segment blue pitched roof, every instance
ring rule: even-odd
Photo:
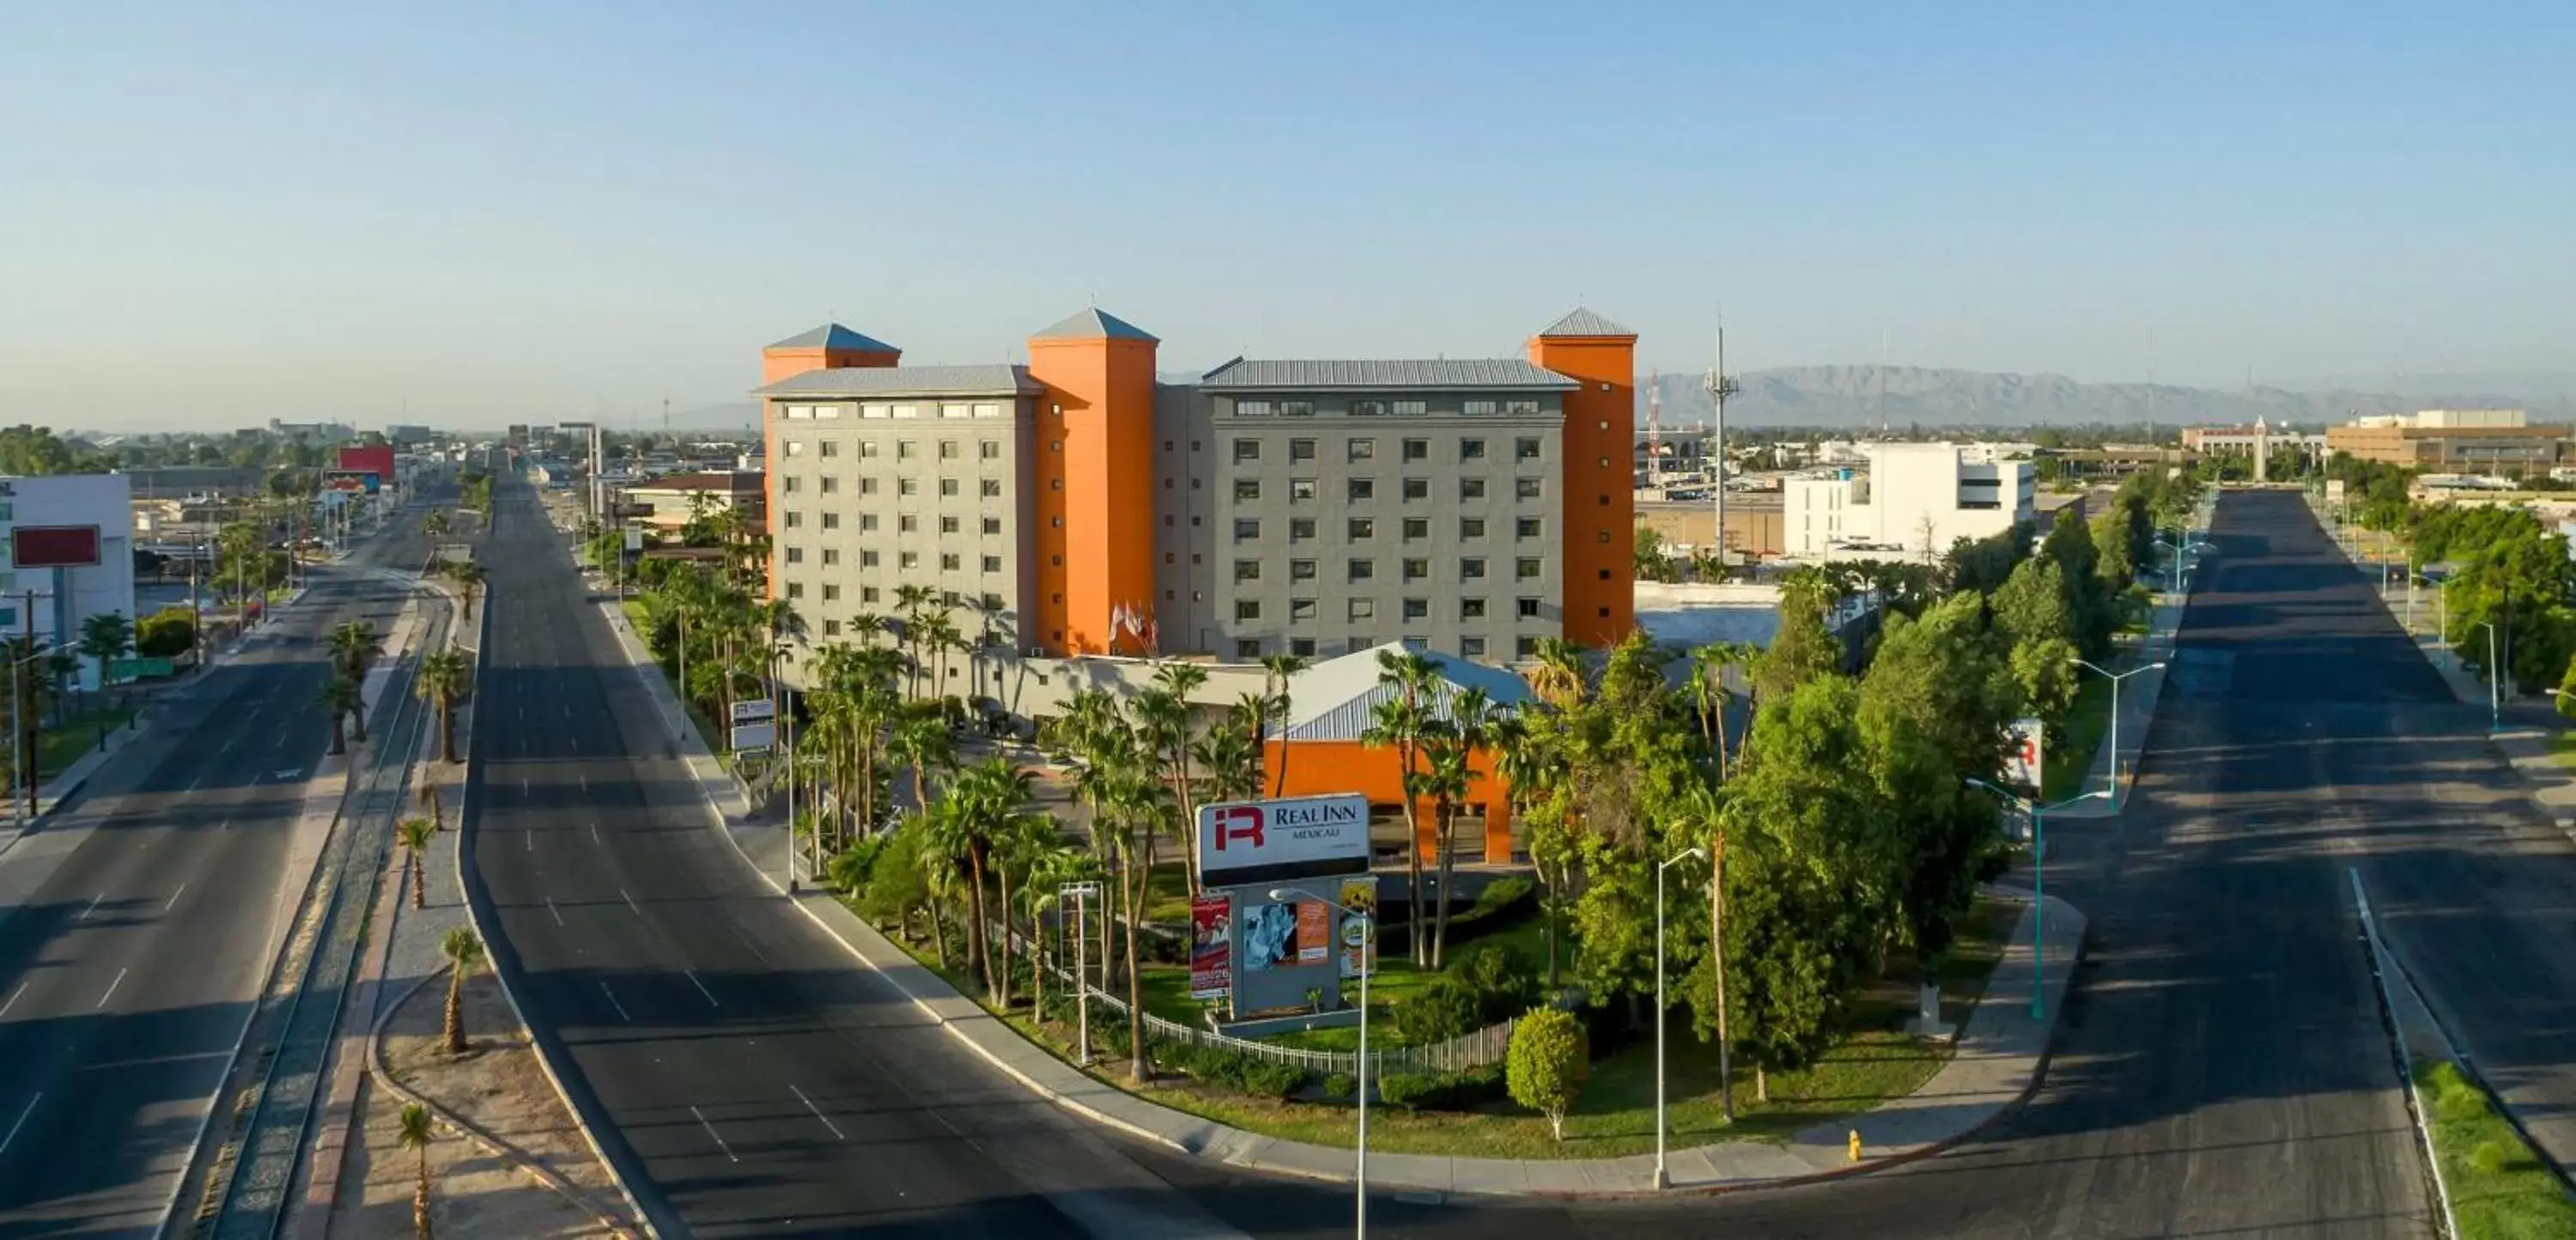
[[[1540,338],[1635,337],[1634,332],[1586,308],[1578,307],[1538,333]]]
[[[889,352],[901,352],[895,346],[875,339],[836,323],[831,323],[776,342],[766,347],[773,349],[801,349],[805,348],[844,349]]]
[[[1086,309],[1035,334],[1033,339],[1128,339],[1159,343],[1158,338],[1138,327],[1094,307]]]

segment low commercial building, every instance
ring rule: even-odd
[[[765,475],[755,471],[715,471],[667,475],[639,482],[622,490],[620,498],[621,509],[652,529],[673,533],[684,527],[701,505],[712,513],[740,507],[756,529],[765,519]]]
[[[59,644],[76,648],[84,625],[91,616],[112,613],[135,618],[132,489],[124,474],[0,477],[0,635],[33,639],[39,649]],[[82,659],[77,678],[84,689],[100,688],[95,660]]]
[[[1975,462],[1955,443],[1869,443],[1867,471],[1841,469],[1787,480],[1784,485],[1784,539],[1789,557],[1808,559],[1912,559],[1930,563],[1960,538],[1981,539],[2037,519],[2033,466],[2026,460]]]
[[[2366,417],[2346,425],[2328,428],[2326,439],[2328,451],[2348,453],[2356,458],[2406,467],[2517,475],[2550,470],[2560,460],[2569,438],[2569,427],[2529,424],[2525,410],[2485,410],[2426,410],[2408,414]]]
[[[1754,559],[1775,557],[1785,553],[1783,492],[1730,490],[1726,497],[1726,548],[1731,557]],[[1637,528],[1653,530],[1669,545],[1684,554],[1711,546],[1715,519],[1714,499],[1698,499],[1684,502],[1640,500],[1637,504]]]

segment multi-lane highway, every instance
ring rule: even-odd
[[[330,731],[315,700],[327,675],[327,627],[360,618],[388,631],[404,599],[400,588],[362,575],[321,572],[310,595],[196,683],[161,700],[151,734],[120,754],[38,831],[0,853],[0,1235],[148,1235],[160,1224],[260,986],[293,893],[280,891],[296,824]],[[360,552],[357,563],[412,563],[423,551],[416,534],[395,529]]]
[[[2433,1233],[2429,1190],[2355,936],[2348,873],[2358,867],[2400,950],[2489,1070],[2563,1126],[2576,1041],[2567,910],[2576,905],[2576,851],[2529,817],[2483,740],[2290,495],[2240,494],[2222,501],[2211,538],[2222,548],[2183,622],[2181,646],[2126,815],[2053,826],[2048,883],[2090,912],[2095,938],[2044,1086],[2026,1108],[1945,1156],[1858,1180],[1710,1200],[1583,1204],[1377,1202],[1371,1223],[1388,1235],[2141,1236],[2425,1236]],[[814,1234],[862,1229],[1050,1234],[1076,1227],[1066,1201],[1157,1202],[1247,1234],[1328,1236],[1348,1229],[1347,1197],[1338,1189],[1252,1177],[1083,1132],[967,1059],[784,909],[716,835],[614,644],[525,491],[505,491],[505,526],[489,559],[503,596],[487,702],[479,859],[539,1023],[555,1026],[621,1163],[663,1214],[703,1234]]]

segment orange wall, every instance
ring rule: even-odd
[[[1569,640],[1595,648],[1610,646],[1625,638],[1634,626],[1633,583],[1634,509],[1632,479],[1634,388],[1633,337],[1535,338],[1528,345],[1530,362],[1582,382],[1579,390],[1565,393],[1562,496],[1563,634]]]
[[[1396,751],[1391,747],[1371,746],[1355,741],[1271,741],[1265,743],[1265,772],[1277,772],[1283,746],[1288,750],[1284,796],[1358,794],[1367,796],[1373,804],[1400,804],[1403,799]],[[1466,803],[1485,807],[1485,838],[1480,846],[1473,840],[1461,839],[1461,859],[1472,860],[1480,853],[1488,863],[1507,864],[1511,861],[1510,814],[1506,786],[1494,770],[1492,754],[1480,751],[1470,759],[1475,778],[1470,781]],[[1426,859],[1438,857],[1437,825],[1431,800],[1417,801],[1416,821]]]
[[[1121,602],[1151,616],[1153,601],[1153,417],[1155,344],[1147,340],[1098,337],[1030,340],[1029,372],[1047,391],[1041,407],[1036,484],[1040,489],[1038,636],[1045,645],[1069,653],[1153,653],[1123,634],[1113,652],[1111,616]]]

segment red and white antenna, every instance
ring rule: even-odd
[[[1647,484],[1652,486],[1663,470],[1661,436],[1661,420],[1662,406],[1660,392],[1659,371],[1650,371],[1649,390],[1646,421],[1647,441]]]

